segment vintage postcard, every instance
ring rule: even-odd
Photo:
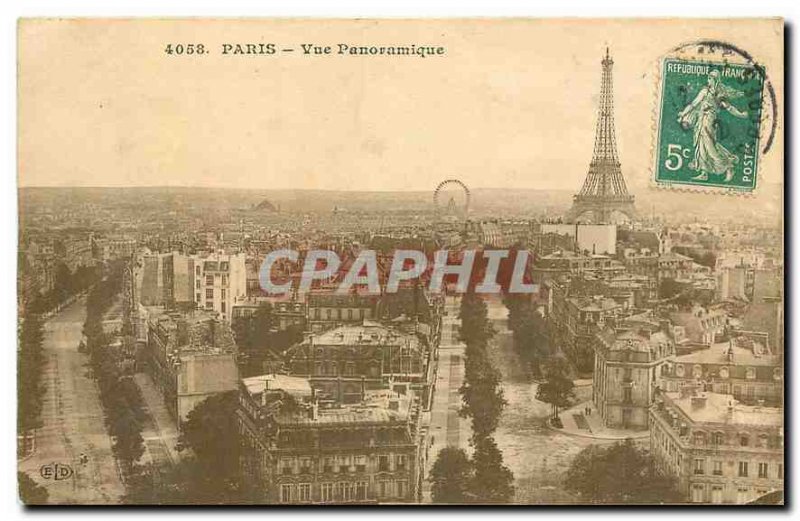
[[[18,262],[17,429],[18,495],[25,505],[554,505],[784,505],[784,25],[781,19],[361,19],[21,19],[18,24]]]

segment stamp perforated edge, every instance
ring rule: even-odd
[[[669,50],[655,60],[653,65],[655,72],[653,90],[654,94],[650,125],[651,135],[650,160],[650,173],[648,187],[652,190],[662,190],[671,192],[735,196],[735,197],[752,198],[757,194],[760,184],[757,177],[753,189],[746,189],[731,187],[706,186],[677,183],[670,183],[657,180],[658,140],[660,135],[661,101],[663,85],[663,65],[666,59],[677,59],[707,63],[715,60],[709,60],[707,56],[700,57],[698,52],[690,54],[685,51],[693,47],[712,46],[728,49],[738,55],[743,61],[732,61],[721,58],[717,63],[728,63],[747,64],[765,69],[752,59],[750,54],[727,42],[712,40],[698,40],[681,44]],[[777,128],[777,120],[778,114],[775,94],[766,71],[764,77],[764,89],[768,90],[769,100],[762,89],[762,111],[761,132],[765,123],[763,118],[765,104],[769,103],[768,107],[772,109],[770,116],[770,134],[764,147],[758,150],[759,161],[771,148]],[[763,146],[759,137],[759,147]]]

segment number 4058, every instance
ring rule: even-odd
[[[170,44],[172,43],[166,45],[164,52],[169,55],[199,55],[206,54],[207,51],[203,43],[195,44],[191,43],[187,44]]]

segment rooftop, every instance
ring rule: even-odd
[[[706,364],[732,365],[753,366],[779,366],[780,362],[779,357],[770,354],[756,354],[750,349],[740,346],[735,343],[732,345],[727,342],[713,344],[706,349],[702,349],[691,353],[679,356],[675,358],[675,363]],[[732,350],[732,357],[729,361],[728,352]],[[759,348],[757,344],[755,347],[757,353]]]
[[[289,394],[300,407],[283,407],[276,415],[277,420],[282,426],[341,424],[351,424],[358,423],[369,424],[408,420],[412,398],[408,395],[403,395],[387,389],[365,391],[363,401],[356,404],[340,404],[329,407],[317,407],[313,390],[308,379],[278,374],[268,374],[245,378],[242,382],[250,396],[259,403],[277,403],[283,393]],[[265,392],[269,393],[265,401],[263,396]]]
[[[599,296],[594,297],[582,297],[570,298],[567,300],[573,303],[582,311],[608,311],[623,307],[613,299]]]
[[[255,398],[268,389],[273,390],[282,390],[295,397],[311,397],[313,393],[308,379],[277,374],[267,374],[245,378],[242,380],[249,394]]]
[[[412,347],[417,347],[419,341],[415,335],[406,334],[393,328],[386,327],[376,322],[365,320],[361,325],[346,325],[334,328],[314,336],[313,341],[314,345],[334,346],[339,345],[345,346],[358,345],[408,345]]]
[[[717,393],[702,393],[697,396],[687,395],[681,398],[681,393],[677,392],[664,393],[670,402],[694,422],[711,423],[717,423],[733,425],[767,427],[783,427],[783,409],[776,407],[770,407],[743,405],[733,399],[730,395]]]

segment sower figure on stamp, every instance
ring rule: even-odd
[[[719,71],[715,70],[709,73],[706,86],[698,94],[693,101],[679,113],[678,120],[684,129],[694,126],[694,157],[688,167],[700,173],[692,179],[701,180],[707,180],[709,173],[718,175],[725,174],[725,182],[729,182],[733,177],[733,167],[740,159],[717,141],[717,116],[720,109],[726,110],[735,117],[744,118],[748,115],[746,111],[740,111],[728,101],[743,96],[742,92],[725,85],[720,81]]]

